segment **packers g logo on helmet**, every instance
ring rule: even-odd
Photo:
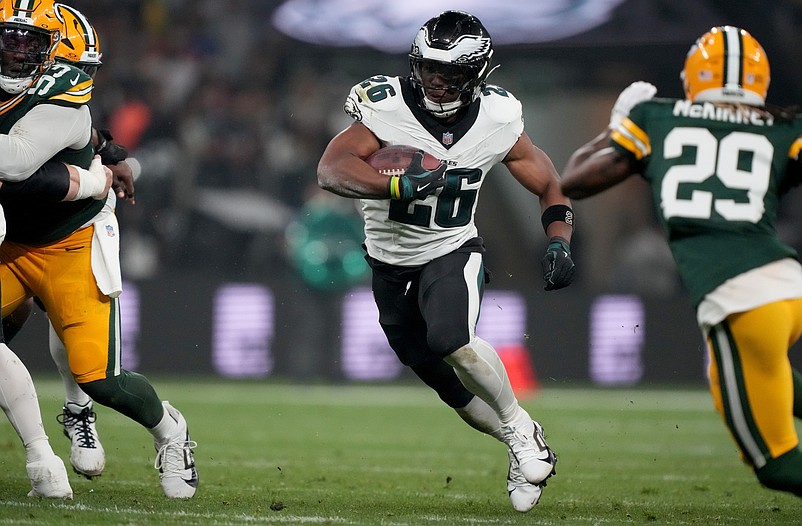
[[[689,50],[681,76],[687,98],[694,101],[743,103],[758,106],[764,106],[770,79],[769,63],[765,52],[757,40],[744,30],[733,26],[714,27],[698,39]]]
[[[84,70],[90,77],[94,77],[97,71],[102,64],[99,39],[96,31],[85,16],[77,10],[64,4],[56,3],[57,14],[63,23],[63,35],[56,51],[56,59],[68,62]]]

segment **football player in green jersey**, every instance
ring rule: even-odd
[[[114,211],[114,192],[106,191],[105,195],[82,195],[74,201],[47,202],[43,199],[22,199],[0,193],[0,203],[6,211],[7,233],[0,250],[0,281],[2,285],[2,312],[7,313],[34,295],[41,300],[55,329],[66,348],[70,369],[77,383],[96,402],[111,407],[142,425],[152,434],[157,451],[156,463],[164,493],[171,498],[192,498],[199,483],[186,421],[179,411],[166,402],[162,402],[146,377],[121,369],[119,299],[121,280],[117,253],[119,237]],[[13,183],[26,180],[43,164],[52,160],[87,167],[93,156],[91,116],[87,105],[93,88],[92,77],[72,65],[54,62],[55,52],[63,30],[53,0],[0,0],[0,179]]]
[[[709,379],[714,405],[737,444],[742,458],[764,486],[802,496],[802,457],[794,424],[795,380],[787,351],[802,333],[802,270],[795,251],[780,240],[775,227],[781,195],[801,181],[802,117],[764,104],[770,80],[769,62],[761,45],[745,30],[730,26],[714,27],[695,42],[688,53],[681,76],[687,98],[678,100],[653,98],[657,89],[645,82],[636,82],[623,90],[614,107],[609,128],[571,156],[563,173],[562,190],[574,200],[594,195],[637,173],[649,183],[653,202],[679,272],[696,309],[698,323],[707,342],[710,355]]]
[[[64,435],[71,441],[70,462],[75,472],[90,479],[101,474],[105,465],[105,453],[96,428],[96,415],[91,398],[80,387],[73,378],[65,348],[51,324],[48,324],[50,353],[60,373],[65,391],[65,403],[57,419],[64,429]],[[56,49],[55,60],[76,66],[93,78],[102,64],[99,38],[95,29],[84,15],[72,7],[59,3],[54,6],[64,28]],[[92,142],[104,165],[112,171],[113,183],[117,197],[133,204],[134,200],[133,172],[127,161],[127,149],[112,142],[111,133],[103,130],[93,130]],[[2,319],[2,330],[7,342],[11,342],[33,311],[34,299],[30,298]]]

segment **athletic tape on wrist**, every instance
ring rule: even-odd
[[[75,196],[70,200],[75,200],[75,201],[93,197],[101,192],[105,187],[106,182],[105,177],[101,178],[98,174],[94,173],[89,170],[75,166],[76,169],[79,175],[79,187]]]

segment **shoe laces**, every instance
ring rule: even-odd
[[[182,440],[172,441],[163,445],[158,449],[154,465],[161,473],[177,473],[194,467],[194,460],[192,450],[197,447],[197,443],[193,440]]]
[[[509,467],[507,480],[509,486],[516,487],[522,487],[530,485],[523,475],[520,469],[520,465],[516,457],[511,450],[508,450],[509,458]]]
[[[57,421],[65,427],[72,430],[72,434],[70,438],[78,443],[79,447],[92,449],[96,448],[96,438],[91,425],[95,423],[96,419],[96,413],[87,407],[77,414],[73,413],[68,409],[64,408],[62,414],[56,416]]]

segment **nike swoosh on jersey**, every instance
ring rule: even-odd
[[[419,185],[417,188],[417,191],[420,191],[428,187],[432,183],[427,183],[423,185]]]
[[[75,78],[70,80],[71,85],[75,86],[80,78],[80,73],[78,76],[77,74]]]

